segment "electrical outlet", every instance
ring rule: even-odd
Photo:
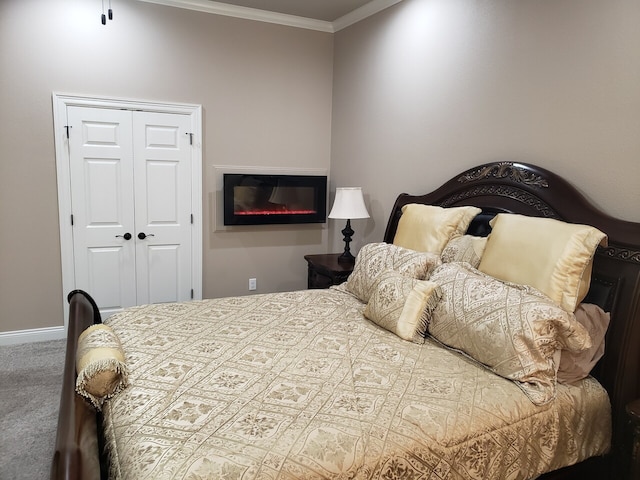
[[[255,278],[250,278],[249,281],[249,290],[252,291],[256,290],[257,288],[257,279]]]

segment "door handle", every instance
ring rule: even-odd
[[[117,235],[114,237],[120,237],[125,239],[126,240],[130,240],[132,237],[132,235],[128,232],[123,235]]]
[[[152,237],[155,235],[153,234],[145,234],[144,232],[140,232],[138,235],[138,238],[142,240],[146,238],[147,237]]]

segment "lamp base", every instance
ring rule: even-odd
[[[344,252],[338,257],[338,261],[342,263],[353,262],[355,258],[351,253],[349,244],[350,244],[352,236],[354,232],[351,227],[350,223],[350,219],[347,219],[346,227],[341,231],[344,237],[343,239],[345,244]]]
[[[344,264],[353,263],[355,262],[355,257],[349,252],[343,252],[337,259],[338,263]]]

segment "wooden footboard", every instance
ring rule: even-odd
[[[61,395],[55,450],[51,470],[51,479],[78,480],[90,480],[106,478],[105,472],[101,472],[99,427],[101,420],[93,407],[75,392],[76,373],[75,360],[78,337],[83,330],[95,323],[101,323],[100,315],[93,299],[86,293],[80,290],[70,292],[67,298],[70,304],[63,383]]]

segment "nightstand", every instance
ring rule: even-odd
[[[346,262],[339,262],[338,259],[341,254],[319,254],[315,255],[305,255],[304,257],[308,264],[308,289],[315,289],[328,288],[333,285],[338,285],[346,281],[349,276],[352,272],[354,267],[354,261]]]

